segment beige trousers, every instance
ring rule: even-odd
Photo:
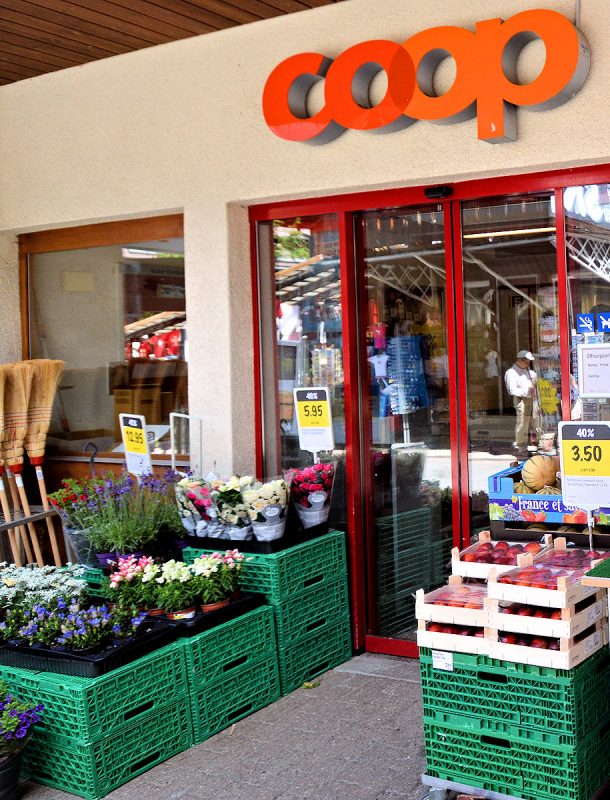
[[[514,397],[513,400],[516,412],[515,435],[515,440],[516,446],[520,449],[525,449],[529,443],[529,435],[530,429],[536,433],[539,428],[539,418],[532,398],[520,398]]]

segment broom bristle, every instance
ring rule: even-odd
[[[12,364],[2,364],[0,367],[0,442],[2,441],[4,428],[4,389],[7,371],[12,368]],[[1,458],[1,451],[0,456]]]
[[[4,394],[4,429],[1,447],[2,451],[2,456],[7,466],[12,468],[23,464],[23,444],[27,429],[27,418],[32,379],[32,366],[23,362],[19,362],[12,365],[5,375]]]
[[[25,362],[32,367],[32,385],[28,409],[27,428],[24,444],[32,463],[41,464],[44,457],[47,433],[50,426],[53,404],[56,392],[63,373],[65,362],[59,360],[43,359],[38,359]]]

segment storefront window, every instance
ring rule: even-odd
[[[66,367],[56,400],[48,441],[49,455],[83,451],[92,442],[100,452],[121,454],[118,413],[143,414],[155,438],[151,449],[155,455],[169,453],[169,414],[173,411],[187,412],[187,370],[188,352],[186,323],[183,238],[176,238],[31,254],[28,261],[30,328],[30,349],[32,358],[52,358],[65,360]],[[176,442],[181,453],[188,452],[188,442]]]
[[[505,468],[514,458],[522,460],[538,449],[555,452],[557,424],[560,419],[560,339],[557,282],[557,265],[555,219],[550,197],[523,196],[518,198],[473,202],[463,205],[463,266],[468,406],[468,463],[473,533],[489,526],[487,477]],[[520,352],[534,356],[528,367],[536,373],[537,397],[523,398],[509,394],[505,380],[506,371],[515,363]]]
[[[330,520],[334,525],[341,525],[345,518],[343,485],[345,442],[344,380],[338,222],[337,215],[322,215],[314,217],[293,218],[258,224],[260,268],[262,371],[264,433],[264,461],[265,477],[275,476],[292,467],[302,467],[312,463],[312,453],[300,450],[292,390],[297,387],[328,386],[331,401],[335,446],[334,458],[338,461]]]
[[[571,414],[573,419],[589,421],[610,421],[610,401],[606,368],[587,369],[586,363],[605,364],[610,363],[610,184],[568,187],[564,191],[564,200],[568,277],[571,360],[570,371],[571,397]],[[579,364],[579,352],[586,357]]]

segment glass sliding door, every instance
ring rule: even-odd
[[[515,459],[523,460],[538,449],[554,454],[557,424],[561,417],[560,340],[555,217],[550,195],[501,198],[465,203],[462,208],[462,246],[466,364],[467,420],[468,466],[472,534],[489,527],[488,476],[507,468]],[[516,364],[516,371],[528,389],[524,392],[506,377],[507,370]]]
[[[356,217],[357,269],[361,271],[360,331],[363,420],[363,469],[368,472],[364,484],[369,486],[367,536],[368,634],[403,639],[415,639],[414,591],[444,582],[453,538],[452,519],[452,474],[447,309],[447,266],[445,262],[445,233],[443,209],[439,206],[415,208],[396,208],[366,212]]]

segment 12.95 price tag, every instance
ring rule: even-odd
[[[324,387],[314,387],[302,389],[294,389],[294,399],[299,437],[299,444],[301,449],[316,452],[333,449],[334,445],[332,422],[328,389]]]
[[[140,476],[153,472],[147,435],[145,417],[138,415],[119,414],[119,418],[127,465],[127,471],[135,475]]]
[[[590,511],[609,504],[610,496],[610,424],[597,422],[581,423],[559,423],[559,439],[563,500],[564,504],[577,506]]]

